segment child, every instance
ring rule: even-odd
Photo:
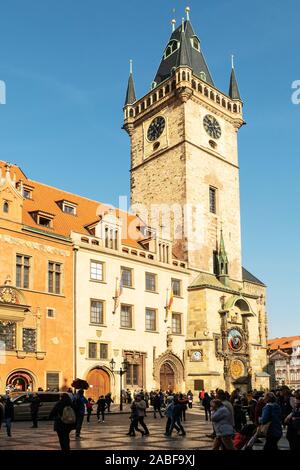
[[[93,402],[92,398],[88,398],[88,401],[86,405],[87,413],[87,421],[89,424],[90,420],[90,417],[92,413],[93,409]]]

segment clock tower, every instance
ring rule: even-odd
[[[229,273],[232,279],[241,280],[241,253],[239,179],[237,136],[239,128],[243,125],[242,104],[233,68],[231,73],[229,93],[225,94],[216,87],[202,52],[201,43],[192,26],[188,16],[176,30],[173,22],[173,32],[164,50],[162,58],[149,92],[140,99],[136,99],[131,69],[124,109],[124,128],[131,138],[131,204],[142,208],[141,217],[145,218],[143,211],[147,210],[147,221],[162,237],[173,240],[173,249],[177,257],[188,262],[189,266],[210,273],[214,272],[215,259],[222,227],[229,263]]]

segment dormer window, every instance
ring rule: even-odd
[[[192,38],[191,39],[192,47],[198,51],[200,52],[200,43],[199,39],[195,36]]]
[[[164,57],[165,60],[167,58],[178,49],[179,43],[179,42],[175,40],[171,40],[173,41],[170,41],[165,50]]]
[[[31,199],[32,198],[31,195],[31,191],[29,189],[23,188],[23,197],[27,199]]]
[[[31,214],[33,218],[37,224],[43,227],[49,228],[53,228],[53,223],[54,215],[43,211],[33,211],[35,212],[31,212]]]
[[[77,204],[70,201],[64,200],[59,200],[61,201],[57,201],[57,203],[63,212],[67,214],[74,215],[74,217],[77,213]]]
[[[206,75],[205,72],[201,71],[200,74],[200,79],[204,81],[208,80],[206,79]]]

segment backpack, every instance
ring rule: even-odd
[[[61,421],[65,424],[75,424],[76,422],[76,416],[74,411],[72,407],[70,406],[65,406],[62,414]]]

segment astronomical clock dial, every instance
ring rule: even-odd
[[[160,137],[163,132],[165,128],[166,123],[164,117],[160,116],[157,116],[151,123],[148,129],[147,133],[147,137],[149,141],[154,141]]]
[[[239,351],[242,348],[243,344],[243,339],[242,335],[238,329],[232,328],[228,333],[228,345],[231,350],[235,352]]]
[[[220,138],[221,134],[221,128],[219,123],[215,117],[211,115],[206,115],[203,120],[203,125],[205,129],[209,136],[215,139],[216,139]]]
[[[202,355],[200,351],[193,351],[191,357],[192,360],[195,361],[200,361],[202,359]]]

